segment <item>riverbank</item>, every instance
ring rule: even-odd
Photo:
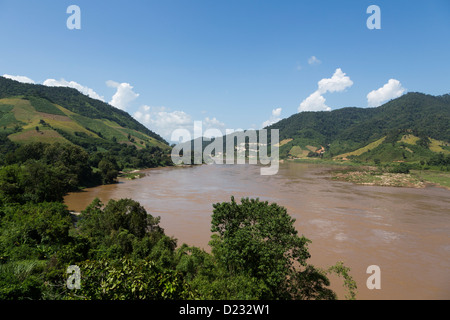
[[[400,173],[388,172],[376,167],[366,167],[354,167],[343,169],[338,169],[331,172],[332,180],[351,182],[357,184],[363,185],[380,186],[419,188],[424,188],[428,186],[434,186],[444,188],[450,190],[450,174],[449,172],[426,170],[412,170],[408,173]]]
[[[125,169],[122,171],[120,171],[118,177],[127,179],[132,180],[141,178],[145,176],[145,173],[142,173],[141,171],[146,169]]]
[[[397,173],[381,172],[377,170],[368,169],[364,169],[358,168],[359,169],[344,170],[340,170],[332,172],[332,179],[334,180],[350,182],[362,185],[380,186],[403,187],[423,188],[426,186],[425,182],[410,174]]]
[[[339,161],[328,159],[290,159],[285,161],[299,163],[309,164],[330,165],[336,169],[330,169],[332,180],[349,182],[362,185],[402,187],[417,188],[424,188],[428,186],[432,186],[444,188],[450,191],[450,172],[430,169],[424,170],[408,169],[408,165],[400,163],[378,166],[348,161]]]

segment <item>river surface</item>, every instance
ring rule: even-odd
[[[367,186],[330,180],[330,166],[287,162],[281,164],[278,174],[271,176],[260,176],[260,167],[251,165],[206,165],[191,167],[170,167],[145,170],[145,177],[135,180],[121,180],[119,184],[100,186],[66,196],[65,201],[70,210],[81,211],[97,196],[104,204],[110,199],[131,198],[141,203],[151,215],[161,217],[161,224],[167,235],[177,238],[179,245],[185,243],[203,248],[209,252],[210,226],[213,203],[228,201],[233,194],[237,200],[243,197],[258,198],[279,204],[287,208],[289,214],[296,219],[295,226],[300,234],[313,241],[308,247],[312,257],[307,261],[323,269],[340,261],[352,269],[350,273],[358,284],[357,299],[450,299],[450,190],[430,187],[423,189]],[[371,274],[367,274],[367,268],[372,265],[380,266],[381,273],[381,289],[368,290],[366,283]],[[339,278],[331,277],[333,289],[337,292],[340,299],[344,299],[345,291]]]

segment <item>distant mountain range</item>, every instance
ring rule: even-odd
[[[303,112],[295,114],[265,128],[270,134],[270,129],[279,129],[280,146],[279,153],[281,159],[292,159],[318,157],[326,159],[349,160],[380,163],[395,162],[420,162],[429,160],[437,154],[450,155],[450,95],[435,96],[419,93],[408,93],[377,108],[365,108],[349,107],[331,111],[315,112]],[[233,141],[236,145],[238,136],[241,143],[249,133],[240,132],[229,135],[223,139],[223,151],[226,152],[226,141]],[[203,140],[203,150],[212,142]],[[243,145],[234,148],[242,152]],[[191,150],[194,146],[194,140],[191,140]]]
[[[413,92],[402,96],[376,108],[365,108],[349,107],[326,112],[303,112],[295,114],[265,128],[279,130],[280,142],[280,155],[281,159],[317,157],[332,159],[350,159],[368,162],[391,162],[395,161],[416,162],[428,159],[437,153],[450,154],[450,95],[435,96]],[[18,143],[35,142],[64,142],[79,145],[89,151],[106,151],[118,144],[132,145],[139,149],[153,147],[169,150],[170,146],[162,137],[147,128],[125,112],[101,101],[93,99],[71,88],[26,84],[0,77],[0,139]],[[203,149],[211,142],[203,141]],[[223,151],[227,151],[225,138]],[[234,136],[242,135],[235,132]]]
[[[99,100],[93,99],[81,93],[75,89],[64,87],[50,87],[42,85],[27,84],[0,77],[0,135],[16,143],[37,142],[60,142],[71,143],[81,146],[87,150],[108,150],[118,143],[136,146],[137,150],[147,147],[159,147],[163,149],[170,149],[168,143],[160,136],[147,128],[125,112]]]

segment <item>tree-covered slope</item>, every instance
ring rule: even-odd
[[[332,157],[360,149],[389,135],[393,139],[401,140],[403,134],[411,133],[419,138],[426,137],[445,143],[450,141],[450,95],[434,96],[418,93],[408,93],[377,108],[345,108],[334,110],[330,112],[302,112],[280,121],[268,127],[268,129],[279,129],[281,142],[280,155],[284,157],[306,155],[324,146],[326,150],[326,157]]]
[[[44,201],[43,195],[54,196],[58,199],[67,192],[83,187],[114,182],[121,171],[143,168],[172,165],[170,154],[171,148],[162,138],[135,120],[128,114],[100,101],[92,99],[73,89],[26,84],[0,77],[0,188],[2,192],[26,195],[26,199],[34,197]],[[29,177],[39,177],[38,181],[29,184]],[[48,187],[55,189],[48,193]]]
[[[138,147],[148,145],[161,147],[167,146],[167,142],[160,136],[147,128],[133,118],[127,113],[99,100],[93,99],[81,93],[75,89],[64,87],[50,87],[42,85],[27,84],[0,77],[0,126],[7,128],[12,126],[19,127],[34,125],[37,112],[44,122],[50,123],[45,118],[49,120],[56,119],[67,122],[71,121],[86,129],[78,131],[102,140],[114,140],[114,142],[123,142],[127,140]],[[58,127],[57,133],[67,139],[74,135],[75,130],[72,125],[72,129]],[[24,109],[28,109],[31,114],[27,119]],[[63,119],[57,117],[67,117],[70,119]],[[126,139],[122,139],[124,135]]]

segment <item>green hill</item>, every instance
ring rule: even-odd
[[[127,113],[98,100],[92,99],[71,88],[51,87],[22,83],[0,77],[0,188],[7,190],[11,189],[10,182],[15,181],[16,185],[22,183],[25,189],[29,184],[20,180],[24,177],[37,177],[36,171],[48,172],[40,180],[55,179],[47,185],[60,185],[60,193],[54,192],[60,196],[66,192],[88,186],[114,182],[120,172],[132,169],[172,165],[170,154],[171,148],[165,140],[135,120]],[[36,187],[29,197],[42,200],[45,188]],[[31,185],[39,186],[37,182]]]
[[[125,112],[109,105],[101,101],[90,98],[82,94],[75,89],[62,87],[49,87],[41,85],[26,84],[0,77],[0,133],[8,134],[9,139],[17,143],[37,142],[55,142],[72,143],[90,150],[98,148],[107,150],[118,143],[132,145],[139,149],[149,147],[169,148],[168,143],[157,134],[148,129]]]
[[[319,155],[316,151],[323,147],[324,152],[321,156],[325,158],[344,159],[349,157],[363,161],[405,161],[417,161],[429,159],[437,153],[448,154],[450,137],[450,95],[434,96],[418,93],[408,93],[377,108],[345,108],[334,110],[330,112],[301,112],[271,125],[266,129],[279,129],[281,142],[280,153],[281,158],[299,158]]]

